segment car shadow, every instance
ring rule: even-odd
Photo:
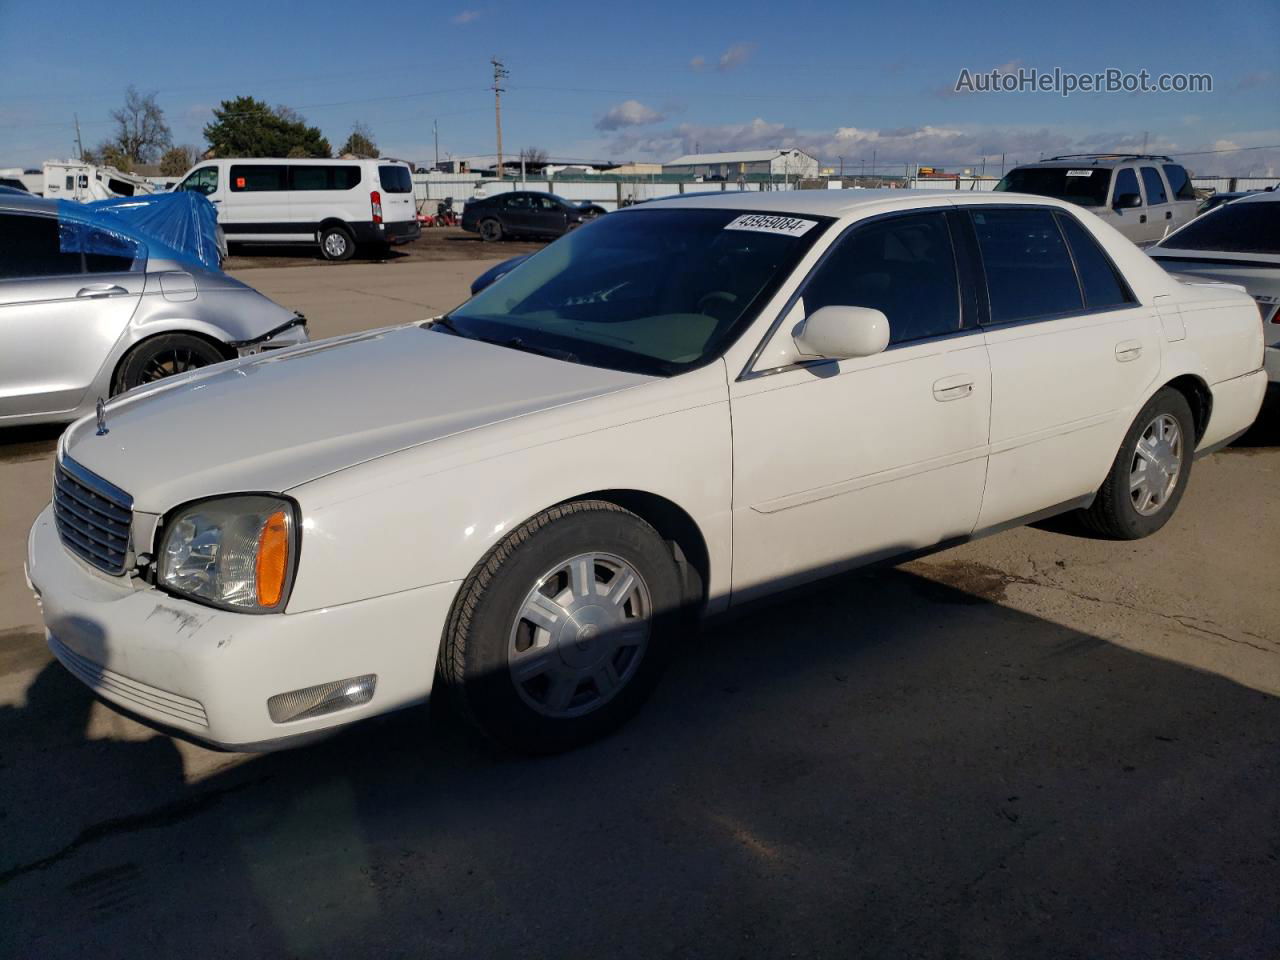
[[[173,741],[158,734],[138,740],[89,739],[90,693],[54,663],[37,675],[22,706],[0,711],[0,941],[14,957],[238,956],[625,957],[1275,957],[1280,950],[1280,700],[1007,607],[999,590],[965,590],[899,568],[841,576],[693,637],[645,709],[620,733],[570,754],[534,759],[501,754],[476,741],[439,698],[431,706],[369,721],[316,746],[241,758],[188,785]]]

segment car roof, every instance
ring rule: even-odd
[[[57,200],[31,195],[9,194],[0,194],[0,209],[19,212],[34,213],[57,214]]]
[[[1280,201],[1280,191],[1259,191],[1242,194],[1239,199],[1232,201],[1233,205],[1249,203],[1268,202]]]
[[[731,209],[795,215],[804,214],[841,218],[871,211],[885,212],[929,206],[991,204],[1031,204],[1072,210],[1074,205],[1049,197],[1008,192],[911,189],[890,189],[871,189],[756,191],[723,191],[662,198],[661,208]],[[656,208],[651,204],[638,204],[619,210],[619,214],[642,213]]]

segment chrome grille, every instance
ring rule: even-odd
[[[123,574],[128,552],[133,500],[131,496],[68,458],[64,458],[56,464],[53,502],[57,529],[65,547],[92,565],[112,575]]]

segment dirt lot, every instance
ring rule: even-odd
[[[546,243],[535,241],[503,241],[491,244],[485,243],[475,234],[466,232],[458,227],[425,228],[419,240],[383,251],[375,249],[360,249],[352,260],[346,263],[331,263],[324,261],[317,246],[262,245],[232,244],[225,268],[232,272],[267,267],[324,265],[336,269],[362,263],[477,260],[486,259],[500,260],[541,249]]]
[[[1157,537],[1133,544],[1085,539],[1061,523],[1016,530],[889,570],[846,576],[705,633],[690,644],[643,713],[617,736],[567,756],[533,760],[495,755],[471,739],[439,704],[370,723],[318,746],[264,757],[217,753],[159,735],[106,709],[50,657],[21,573],[26,530],[47,498],[56,430],[0,434],[0,957],[615,957],[1260,958],[1280,957],[1280,592],[1275,588],[1280,515],[1280,400],[1273,396],[1258,428],[1232,448],[1197,462],[1179,513]],[[483,262],[401,262],[255,270],[273,297],[306,307],[319,334],[379,325],[458,300]]]

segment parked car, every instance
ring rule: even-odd
[[[1244,197],[1253,195],[1261,191],[1244,191],[1224,192],[1220,191],[1212,194],[1203,200],[1197,208],[1197,215],[1202,215],[1222,205]]]
[[[1179,283],[1105,223],[1070,204],[1036,196],[863,190],[742,193],[670,200],[613,213],[561,239],[446,316],[237,361],[123,395],[64,434],[55,466],[55,501],[34,521],[26,561],[56,658],[107,701],[186,736],[239,750],[280,746],[427,699],[437,678],[471,721],[502,745],[532,752],[567,748],[611,731],[640,707],[691,623],[806,581],[1074,509],[1103,536],[1133,540],[1159,531],[1178,507],[1197,457],[1230,441],[1254,421],[1266,384],[1256,307],[1234,286]]]
[[[1254,192],[1223,206],[1201,217],[1148,250],[1149,255],[1169,272],[1193,278],[1240,284],[1254,299],[1261,315],[1265,344],[1265,367],[1271,382],[1280,384],[1280,192]]]
[[[1014,168],[996,185],[995,190],[1027,193],[1057,198],[1084,207],[1108,222],[1136,244],[1143,245],[1155,242],[1189,222],[1196,216],[1198,202],[1188,172],[1166,155],[1086,154],[1062,156]]]
[[[477,277],[472,283],[470,289],[471,295],[474,296],[497,280],[528,259],[532,255],[527,254],[508,259],[490,268]]]
[[[464,230],[479,234],[486,241],[496,241],[508,237],[534,237],[541,238],[558,237],[604,214],[604,208],[593,204],[576,204],[550,193],[526,191],[514,191],[468,201],[464,206],[461,225]]]
[[[0,196],[0,426],[75,420],[93,410],[99,400],[168,376],[225,360],[307,341],[305,319],[229,276],[135,230],[116,215],[39,198],[5,195]]]
[[[203,161],[189,171],[173,189],[200,192],[219,208],[219,221],[229,243],[256,244],[316,243],[326,260],[350,260],[359,244],[382,246],[408,243],[421,236],[409,164],[385,158],[376,160],[250,159],[219,159]]]

